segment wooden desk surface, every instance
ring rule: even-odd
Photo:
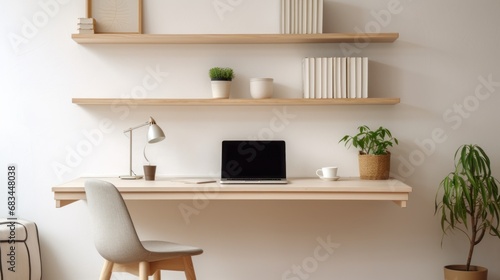
[[[357,178],[341,178],[337,181],[324,181],[317,178],[291,178],[287,185],[260,185],[254,184],[222,185],[217,182],[199,184],[195,182],[208,180],[212,181],[215,179],[205,178],[158,178],[154,181],[136,180],[123,180],[116,177],[95,178],[113,183],[119,190],[125,200],[191,200],[196,199],[219,200],[368,200],[393,201],[402,207],[406,207],[406,203],[412,188],[400,181],[394,179],[386,180],[361,180]],[[79,200],[85,199],[84,184],[85,180],[90,178],[82,177],[52,188],[57,207],[62,207]]]

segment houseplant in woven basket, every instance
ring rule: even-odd
[[[435,200],[435,214],[440,215],[441,226],[443,233],[443,238],[446,233],[457,231],[466,235],[469,246],[466,263],[462,265],[450,265],[444,267],[445,280],[460,280],[487,279],[487,269],[482,267],[471,264],[475,246],[479,244],[487,233],[500,238],[500,198],[498,185],[499,181],[492,175],[489,158],[481,147],[471,144],[459,146],[454,156],[455,168],[441,182]]]
[[[213,98],[229,98],[230,92],[231,82],[234,77],[234,72],[232,68],[224,67],[214,67],[209,70],[209,76],[211,80],[211,83]]]
[[[385,180],[389,178],[390,168],[390,153],[387,147],[391,147],[395,144],[399,144],[397,138],[392,137],[391,131],[384,127],[380,127],[376,130],[372,130],[367,126],[358,126],[358,133],[352,136],[346,135],[338,142],[344,142],[347,147],[353,146],[359,150],[359,156],[358,154],[360,178],[370,180]]]

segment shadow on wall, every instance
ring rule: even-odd
[[[325,0],[323,8],[324,12],[323,14],[329,16],[324,16],[323,25],[323,33],[363,33],[361,32],[369,33],[375,33],[384,32],[384,27],[386,27],[390,24],[393,14],[397,13],[402,10],[402,7],[387,7],[379,11],[374,11],[357,6]]]

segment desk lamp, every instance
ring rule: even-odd
[[[131,180],[144,178],[143,176],[137,175],[133,172],[132,167],[132,131],[138,128],[143,127],[149,125],[148,133],[147,135],[148,143],[156,143],[163,140],[165,137],[164,133],[160,127],[156,123],[154,119],[150,117],[149,121],[135,127],[130,128],[124,131],[124,133],[130,132],[129,140],[130,138],[130,151],[129,149],[130,154],[129,161],[130,159],[129,175],[124,175],[120,176],[118,178]]]

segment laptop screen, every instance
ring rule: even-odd
[[[281,140],[258,141],[242,140],[226,140],[222,142],[221,179],[253,180],[266,179],[286,179],[286,161],[285,142]]]

